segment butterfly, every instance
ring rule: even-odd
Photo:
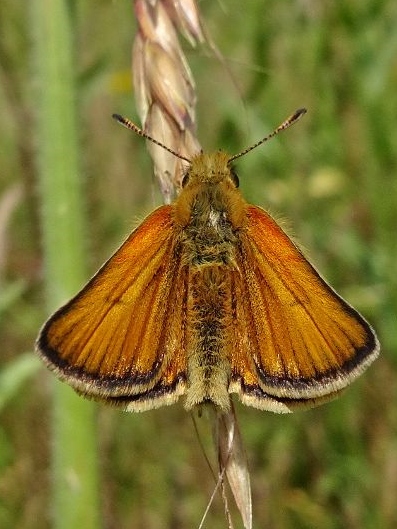
[[[233,157],[224,152],[200,153],[189,159],[171,151],[189,164],[180,193],[173,204],[159,207],[142,222],[78,294],[53,314],[44,325],[37,340],[37,351],[50,369],[83,396],[119,406],[127,411],[142,411],[173,403],[183,396],[186,410],[209,402],[225,413],[230,409],[231,394],[236,393],[244,404],[278,413],[316,406],[337,396],[372,363],[379,353],[379,343],[373,330],[363,317],[330,287],[278,224],[265,210],[247,203],[239,190],[239,181],[232,164],[234,160],[289,126],[306,112],[301,108],[260,142]],[[118,121],[165,148],[162,144],[149,137],[126,118],[116,115]]]

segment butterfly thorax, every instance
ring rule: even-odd
[[[221,152],[211,154],[201,154],[192,159],[192,164],[184,180],[184,187],[174,206],[174,219],[176,224],[182,227],[183,263],[201,267],[209,265],[233,266],[235,262],[234,255],[238,238],[238,232],[243,228],[246,217],[246,204],[236,186],[236,178],[228,164],[228,154]]]

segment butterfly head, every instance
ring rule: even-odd
[[[214,153],[201,153],[192,158],[190,166],[183,179],[181,192],[175,204],[174,217],[177,223],[182,226],[189,224],[193,219],[203,225],[210,223],[214,217],[226,219],[236,226],[240,224],[245,211],[245,202],[238,189],[239,181],[230,161],[230,155],[222,151],[218,151]]]
[[[191,186],[204,185],[215,186],[221,184],[227,183],[228,186],[232,185],[234,188],[239,186],[238,178],[230,162],[230,156],[225,151],[218,151],[214,153],[200,153],[193,157],[191,161],[191,164],[184,177],[182,183],[182,187]]]

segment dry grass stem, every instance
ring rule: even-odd
[[[178,39],[178,30],[183,32],[192,45],[203,40],[198,12],[193,1],[182,2],[169,0],[165,1],[135,0],[135,12],[139,29],[134,42],[132,66],[136,102],[143,128],[147,133],[177,152],[185,156],[190,157],[201,149],[196,136],[196,123],[195,112],[196,98],[194,80]],[[183,174],[182,161],[155,145],[148,142],[148,148],[154,162],[154,169],[165,202],[169,203],[179,188]]]
[[[10,223],[12,215],[21,202],[23,194],[22,184],[17,183],[9,186],[3,193],[0,198],[0,283],[2,282],[7,264],[9,243]]]
[[[246,456],[235,413],[233,406],[231,411],[227,414],[218,412],[216,416],[216,429],[220,475],[223,475],[224,469],[226,476],[242,518],[245,529],[252,529],[252,505],[250,479]],[[225,506],[227,509],[227,504],[225,500]]]
[[[197,9],[193,0],[135,0],[135,12],[139,28],[134,42],[132,64],[136,103],[144,131],[151,136],[185,157],[190,158],[201,149],[196,136],[196,118],[195,113],[196,97],[193,77],[178,39],[178,31],[183,33],[192,45],[203,41],[203,34]],[[244,523],[245,529],[251,529],[252,525],[250,482],[244,452],[233,410],[229,415],[217,414],[215,421],[217,433],[216,443],[221,471],[216,489],[224,485],[224,475],[226,475]],[[183,174],[183,162],[162,148],[148,141],[148,148],[154,162],[154,169],[165,202],[169,203],[180,187]],[[231,527],[231,520],[225,493],[224,496],[225,510]]]

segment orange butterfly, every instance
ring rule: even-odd
[[[231,166],[232,161],[295,122],[305,112],[303,108],[290,117],[271,134],[247,150],[232,157],[223,152],[197,154],[190,160],[174,153],[191,164],[183,180],[181,193],[173,204],[159,207],[137,228],[80,292],[53,315],[44,325],[37,341],[37,349],[47,365],[63,380],[84,396],[112,403],[130,411],[142,411],[173,403],[184,394],[186,410],[209,401],[225,412],[230,408],[230,393],[237,393],[244,404],[275,412],[288,412],[300,407],[311,407],[333,398],[363,372],[378,355],[379,345],[374,332],[367,322],[329,286],[268,213],[245,202],[238,188],[238,179]],[[115,116],[123,124],[145,135],[127,119]]]

